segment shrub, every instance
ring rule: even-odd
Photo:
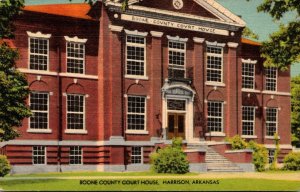
[[[278,156],[280,152],[279,139],[278,135],[276,132],[274,136],[275,140],[275,145],[276,147],[274,155],[274,159],[269,168],[271,170],[276,170],[278,169],[277,162]]]
[[[11,168],[9,161],[8,161],[6,156],[2,155],[0,155],[0,177],[4,177],[6,175],[10,172]]]
[[[262,172],[260,171],[265,171],[265,168],[268,162],[268,153],[267,149],[263,146],[253,141],[250,141],[248,144],[248,148],[252,149],[253,151],[252,161],[255,167],[256,171]]]
[[[186,156],[181,147],[182,147],[182,139],[180,138],[175,138],[177,139],[173,139],[172,144],[171,146],[168,146],[158,150],[158,151],[153,153],[150,155],[151,161],[151,166],[154,171],[158,173],[170,173],[183,174],[189,172],[189,163],[187,160]]]
[[[247,147],[247,142],[242,138],[238,135],[237,135],[233,137],[228,139],[228,140],[231,144],[233,150],[246,149]]]
[[[300,152],[292,152],[285,156],[283,163],[284,161],[284,165],[283,169],[288,170],[292,170],[297,171],[295,170],[300,170]]]

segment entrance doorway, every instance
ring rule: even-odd
[[[171,139],[175,137],[182,137],[180,138],[185,139],[185,114],[175,113],[168,113],[168,128],[167,135],[168,139]]]

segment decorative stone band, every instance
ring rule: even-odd
[[[114,32],[121,32],[122,31],[124,27],[123,26],[109,25],[109,29]]]
[[[51,36],[51,34],[44,34],[39,31],[35,33],[28,31],[27,32],[28,36],[30,37],[41,38],[45,38],[49,39]]]
[[[246,59],[242,59],[243,64],[244,63],[253,64],[257,64],[257,60]]]
[[[205,40],[205,38],[202,38],[194,37],[193,40],[195,43],[201,43],[202,44]]]
[[[144,36],[144,37],[148,35],[148,32],[141,32],[137,30],[132,31],[130,30],[126,30],[125,28],[125,33],[129,35],[135,35],[140,36]]]
[[[72,38],[68,36],[64,36],[65,40],[70,42],[81,43],[86,43],[87,41],[87,39],[81,39],[76,36]]]
[[[167,35],[167,38],[170,40],[176,41],[187,42],[188,40],[188,38],[181,38],[178,36],[171,36]]]
[[[225,47],[226,44],[224,43],[219,43],[216,41],[214,42],[206,41],[206,44],[210,46],[224,47]]]
[[[163,36],[163,32],[154,31],[150,31],[151,35],[154,37],[159,37],[159,38]]]
[[[228,42],[227,44],[229,48],[237,48],[239,44],[237,43],[232,42]]]

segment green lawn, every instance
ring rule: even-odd
[[[14,191],[18,190],[37,191],[75,191],[107,191],[111,190],[116,191],[125,191],[156,190],[189,191],[193,190],[198,191],[218,191],[222,190],[227,191],[242,191],[300,191],[300,171],[268,171],[261,173],[246,173],[242,174],[234,173],[227,174],[217,173],[212,175],[204,173],[190,173],[182,175],[172,174],[159,174],[152,172],[129,172],[121,173],[99,172],[79,172],[57,173],[50,173],[6,176],[5,178],[0,178],[0,188]],[[82,183],[88,181],[92,183]],[[170,183],[175,180],[176,182]],[[177,182],[181,182],[179,185]]]
[[[232,191],[234,190],[239,191],[243,190],[250,191],[300,191],[300,181],[277,181],[261,179],[243,179],[239,178],[233,179],[215,179],[212,181],[216,183],[208,183],[204,184],[205,179],[187,179],[181,180],[179,176],[176,182],[189,182],[189,184],[163,184],[163,182],[175,180],[173,179],[146,179],[120,179],[110,180],[96,179],[97,184],[85,185],[80,184],[80,180],[76,179],[42,179],[10,180],[0,181],[0,186],[5,190],[13,190],[44,191],[48,190],[53,191],[74,190],[79,191],[91,191],[95,190],[100,191],[107,191],[111,190],[116,191],[157,190],[186,191],[195,190],[199,191],[208,190],[218,191],[222,190],[227,191]],[[109,182],[107,181],[121,182],[118,184],[114,184],[100,185],[99,182]],[[139,183],[131,184],[137,182],[143,182],[141,181],[153,182],[152,185],[148,185]],[[192,181],[198,181],[198,184],[193,184]]]

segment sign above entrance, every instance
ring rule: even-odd
[[[220,35],[229,36],[229,31],[227,30],[218,29],[207,27],[202,26],[198,25],[194,25],[176,22],[168,21],[166,20],[156,19],[145,17],[130,15],[126,14],[122,14],[121,17],[122,20],[135,22],[140,23],[167,27],[181,29],[185,30],[201,32],[205,33],[216,34]]]
[[[167,92],[165,92],[166,94],[175,95],[189,96],[189,97],[193,96],[193,93],[190,91],[184,89],[178,88],[172,88],[165,91]]]

